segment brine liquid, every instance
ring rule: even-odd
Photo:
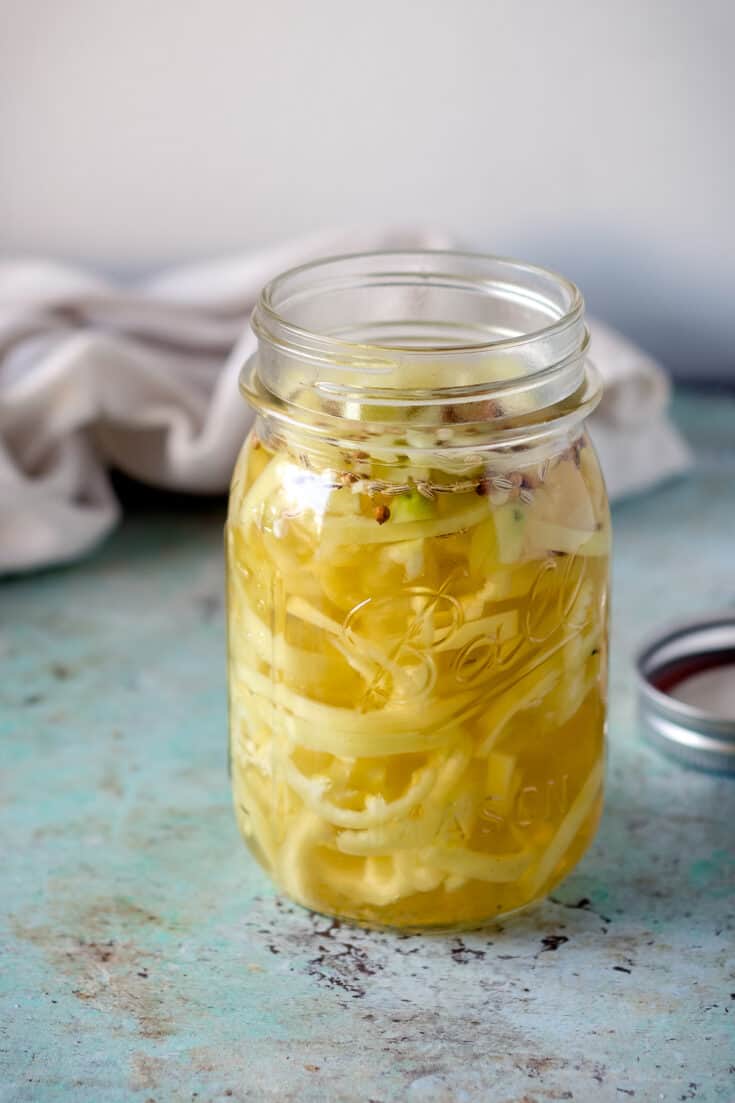
[[[236,815],[248,845],[286,893],[309,908],[367,923],[408,927],[472,925],[513,910],[546,893],[580,858],[596,830],[602,800],[609,519],[597,463],[584,442],[499,474],[495,468],[457,479],[438,469],[414,472],[319,466],[251,439],[235,471],[227,529],[231,764]]]

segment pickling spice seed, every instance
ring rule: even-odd
[[[374,516],[377,523],[381,525],[390,519],[390,510],[388,506],[382,504],[375,507]]]
[[[443,422],[452,424],[463,423],[482,422],[489,421],[502,416],[502,409],[497,401],[490,399],[480,402],[474,402],[450,405],[443,408],[441,416]]]

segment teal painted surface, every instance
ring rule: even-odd
[[[226,780],[221,531],[219,511],[137,513],[91,561],[0,586],[0,732],[2,819],[0,1101],[47,1101],[365,1101],[426,1103],[666,1100],[735,1100],[735,781],[684,769],[641,744],[635,718],[631,658],[635,645],[660,622],[735,603],[735,398],[690,395],[677,399],[677,417],[698,451],[699,467],[691,476],[617,508],[609,797],[599,838],[577,872],[543,906],[498,929],[455,937],[402,937],[338,927],[278,900],[235,834]]]

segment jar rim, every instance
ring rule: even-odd
[[[275,346],[323,356],[327,359],[351,351],[364,357],[369,352],[434,357],[508,352],[533,342],[550,339],[579,324],[584,314],[584,299],[576,283],[552,269],[507,256],[460,250],[381,250],[333,255],[317,259],[284,271],[272,279],[263,287],[251,319],[251,325],[257,336]],[[417,345],[383,340],[356,340],[323,332],[294,322],[277,302],[277,297],[304,277],[333,274],[332,280],[324,278],[314,287],[324,293],[345,285],[345,276],[339,277],[339,267],[362,261],[392,264],[409,261],[409,266],[396,273],[372,268],[362,274],[377,277],[397,274],[437,286],[437,280],[451,280],[468,288],[487,289],[499,282],[468,269],[485,265],[489,269],[506,269],[508,276],[525,276],[541,281],[566,296],[567,301],[560,306],[558,316],[547,324],[534,327],[516,335],[472,341]],[[421,270],[420,262],[443,260],[467,266],[468,272],[445,273],[435,269]],[[526,297],[541,304],[540,296],[531,293]],[[546,299],[547,312],[551,303]]]

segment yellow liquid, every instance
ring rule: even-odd
[[[516,909],[547,893],[579,860],[596,830],[602,803],[609,519],[600,475],[590,447],[561,451],[519,474],[454,480],[453,492],[433,492],[453,477],[432,469],[424,496],[399,468],[375,490],[333,468],[321,471],[252,440],[244,449],[235,471],[227,529],[231,770],[237,821],[252,851],[286,893],[309,908],[369,924],[412,928],[474,925]]]

